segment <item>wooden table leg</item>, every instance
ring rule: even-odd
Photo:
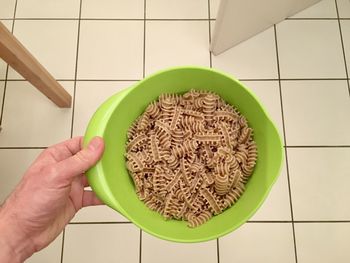
[[[33,85],[45,95],[59,107],[67,108],[71,107],[71,101],[72,99],[70,95],[50,74],[30,53],[7,29],[0,21],[0,57],[4,60],[14,69]]]

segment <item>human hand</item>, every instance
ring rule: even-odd
[[[102,204],[92,191],[83,190],[88,184],[84,173],[101,158],[104,148],[103,138],[95,137],[86,148],[82,148],[83,137],[77,137],[50,147],[43,151],[25,173],[22,179],[0,209],[0,259],[5,257],[11,258],[11,262],[21,262],[37,251],[41,250],[54,240],[61,232],[65,226],[74,216],[78,210],[85,206],[98,205]]]

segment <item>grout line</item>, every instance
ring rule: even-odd
[[[293,221],[296,223],[350,223],[350,220],[299,220],[297,221]]]
[[[70,136],[72,139],[73,135],[74,115],[76,88],[77,70],[78,55],[79,47],[80,28],[80,23],[82,4],[82,0],[80,0],[79,13],[78,27],[77,36],[77,44],[76,53],[75,70],[74,83],[74,87],[72,99],[72,107],[71,132]],[[65,230],[64,228],[63,235],[62,245],[61,258],[61,263],[63,263],[64,248],[65,234]]]
[[[339,16],[339,11],[338,7],[337,0],[334,0],[335,2],[337,17],[338,24],[339,28],[341,44],[342,48],[344,64],[345,64],[345,71],[347,79],[347,83],[349,95],[350,97],[350,88],[349,77],[349,73],[347,67],[346,55],[345,53],[344,42],[343,37],[341,24]]]
[[[32,21],[30,20],[43,21],[47,21],[51,20],[58,21],[76,21],[80,20],[81,21],[145,21],[143,20],[150,21],[206,21],[211,20],[209,21],[214,21],[217,19],[209,19],[207,18],[203,19],[197,18],[199,19],[185,18],[178,18],[180,19],[175,18],[171,19],[163,18],[158,19],[156,18],[150,19],[152,18],[145,19],[147,18],[18,18],[14,19],[0,19],[1,20],[27,20]]]
[[[12,147],[8,147],[4,146],[6,147],[0,147],[0,150],[11,150],[22,149],[20,150],[24,149],[22,150],[38,149],[47,149],[48,147],[41,146],[37,147],[16,147],[18,146]]]
[[[4,109],[6,93],[7,89],[8,75],[9,70],[9,66],[10,65],[6,64],[5,78],[4,82],[3,93],[1,109],[0,120],[0,133],[2,128],[1,127],[3,120]],[[16,0],[15,3],[13,16],[11,28],[11,32],[13,35],[15,22],[17,8],[17,4],[18,0]]]
[[[343,223],[350,223],[350,220],[292,220],[253,220],[249,220],[245,223],[253,223],[251,224],[258,223],[294,223]],[[114,222],[110,221],[98,222],[91,221],[89,222],[71,222],[67,224],[70,225],[114,225],[129,224],[133,224],[132,222],[128,221],[118,221]]]
[[[144,25],[143,45],[143,78],[145,78],[145,69],[146,51],[146,9],[146,0],[144,0],[144,7],[143,5],[144,11],[143,9],[144,13],[143,21]],[[142,231],[140,228],[139,237],[139,263],[143,262],[142,261]]]
[[[294,18],[290,17],[291,18],[287,18],[284,20],[337,20],[337,18],[296,18],[298,17]]]
[[[219,238],[216,239],[217,251],[217,263],[220,263],[220,249],[219,242]]]
[[[294,79],[292,78],[284,79],[282,78],[279,80],[284,81],[326,81],[345,80],[349,80],[346,78],[298,78]],[[100,82],[109,81],[139,81],[142,79],[76,79],[76,81],[102,81]],[[271,78],[265,79],[253,78],[246,78],[242,79],[239,79],[239,81],[277,81],[280,79],[276,78],[277,79]],[[0,79],[0,81],[27,81],[24,79]],[[75,79],[56,79],[56,81],[75,81]]]
[[[32,21],[30,20],[43,21],[53,20],[58,21],[79,21],[77,20],[86,21],[142,21],[145,19],[141,18],[95,18],[91,17],[85,18],[78,18],[70,17],[72,18],[48,17],[22,17],[20,18],[14,18],[16,19],[8,18],[0,18],[0,20],[16,20],[20,21],[27,20]],[[216,18],[161,18],[147,18],[146,21],[208,21],[208,20],[212,21],[216,21]],[[332,20],[338,20],[338,18],[293,18],[289,17],[291,18],[287,18],[284,20],[299,21],[308,21],[312,20],[316,21],[325,20],[323,21]],[[339,18],[339,20],[350,20],[350,18]]]
[[[74,83],[74,87],[72,99],[72,108],[71,127],[71,132],[70,136],[72,139],[73,135],[74,126],[75,110],[75,105],[76,93],[77,75],[78,61],[79,51],[80,33],[81,19],[80,21],[81,16],[82,4],[82,0],[80,0],[79,13],[78,27],[77,34],[77,42],[76,53],[75,68]]]
[[[142,259],[142,231],[140,228],[139,243],[139,263],[141,263]]]
[[[69,225],[83,225],[92,224],[96,225],[101,224],[131,224],[131,222],[127,221],[111,222],[113,221],[107,221],[103,222],[69,222]]]
[[[289,146],[283,146],[286,148],[350,148],[350,145],[304,145],[306,146],[302,145],[293,145]]]
[[[144,24],[143,35],[144,33],[143,38],[143,78],[145,78],[145,67],[146,51],[146,0],[144,0],[144,15],[143,22]]]
[[[141,79],[75,79],[56,79],[56,81],[102,81],[100,82],[109,81],[138,81]],[[22,79],[8,79],[6,80],[9,81],[26,81],[28,80]],[[5,81],[6,79],[2,80],[0,78],[0,81]]]
[[[316,223],[350,223],[350,220],[292,220],[264,220],[260,221],[258,220],[254,220],[252,221],[248,221],[245,223],[259,223],[257,224],[264,223],[311,223],[309,224]]]
[[[65,229],[64,227],[62,234],[62,243],[61,248],[60,263],[63,263],[64,247],[65,233]]]
[[[210,67],[211,69],[212,67],[212,52],[210,51],[211,39],[211,26],[210,15],[211,17],[210,8],[210,0],[208,0],[208,15],[209,21],[208,19],[209,35],[209,48],[208,46],[209,51]]]
[[[280,96],[280,100],[281,112],[283,128],[283,133],[284,145],[287,145],[286,136],[285,120],[284,117],[283,102],[282,89],[281,85],[280,72],[279,55],[278,51],[277,34],[276,25],[274,25],[274,34],[275,40],[276,56],[277,62],[279,90]],[[287,150],[288,149],[284,148],[285,154],[285,160],[287,173],[288,187],[290,202],[290,207],[292,223],[292,230],[293,236],[294,248],[295,262],[298,263],[296,240],[294,224],[293,206],[292,203],[291,187],[289,171],[288,156]]]

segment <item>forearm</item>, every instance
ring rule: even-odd
[[[31,243],[30,239],[27,238],[24,233],[21,232],[18,226],[18,222],[12,218],[10,211],[10,204],[7,203],[0,207],[0,262],[18,263],[23,262],[28,258],[35,252],[34,247]]]

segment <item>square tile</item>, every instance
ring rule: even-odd
[[[244,84],[254,92],[260,100],[262,104],[266,109],[269,114],[277,127],[282,139],[283,137],[283,127],[281,109],[280,93],[279,89],[279,85],[278,81],[251,81],[247,80],[241,82]]]
[[[132,19],[143,19],[144,15],[144,0],[127,0],[129,1],[121,0],[84,0],[82,3],[82,9],[81,18],[111,18]]]
[[[147,21],[146,26],[146,57],[145,61],[146,65],[146,75],[167,67],[183,65],[196,65],[209,67],[210,63],[209,48],[209,30],[207,21]]]
[[[272,78],[277,79],[278,77],[277,60],[274,33],[273,27],[272,27],[243,42],[216,56],[212,55],[212,61],[213,67],[223,70],[238,78],[245,79],[253,78],[254,79],[270,79]]]
[[[129,220],[127,219],[122,215],[116,211],[104,205],[99,205],[101,206],[94,206],[86,207],[78,211],[78,212],[72,220],[71,222],[86,222],[84,223],[91,222],[128,222]]]
[[[350,261],[350,253],[349,249],[350,235],[350,223],[313,223],[305,224],[297,223],[295,225],[297,250],[299,263],[327,263],[331,262],[344,263]]]
[[[85,224],[83,225],[70,225],[66,226],[63,261],[65,263],[71,263],[82,262],[89,263],[102,262],[139,263],[139,229],[131,224],[103,224],[91,225]]]
[[[341,18],[350,18],[350,1],[348,0],[335,0],[337,1],[339,16]]]
[[[341,42],[340,38],[338,22],[334,20],[287,20],[277,25],[277,37],[281,78],[346,78]]]
[[[28,263],[60,263],[61,261],[62,240],[62,234],[60,234],[49,246],[40,251],[36,253],[31,257],[24,262]]]
[[[99,106],[106,100],[111,96],[125,88],[128,88],[136,82],[126,81],[78,81],[76,87],[75,109],[74,114],[73,135],[76,136],[84,134],[89,121]]]
[[[80,0],[62,0],[58,1],[54,0],[44,0],[46,1],[38,0],[17,0],[16,18],[78,18],[79,16]]]
[[[217,248],[215,240],[207,242],[199,243],[179,243],[166,241],[152,236],[144,232],[142,234],[142,254],[141,263],[161,263],[165,262],[170,263],[179,263],[177,262],[186,263],[196,262],[205,263],[210,263],[217,262]]]
[[[56,79],[74,79],[75,71],[75,66],[77,43],[77,37],[78,21],[50,20],[16,20],[14,30],[14,34],[16,37],[31,53]],[[8,79],[23,79],[20,75],[11,68],[9,71]]]
[[[0,149],[0,165],[2,172],[0,175],[1,188],[0,195],[0,205],[14,189],[15,187],[21,179],[25,172],[36,158],[40,154],[42,150],[38,149]],[[3,130],[0,134],[5,130],[3,126]]]
[[[336,18],[337,16],[336,8],[334,0],[323,0],[303,10],[292,16],[290,17],[295,18]]]
[[[5,18],[10,18],[12,19],[14,15],[15,2],[17,1],[13,0],[0,0],[0,18],[4,19]]]
[[[337,80],[324,80],[320,81],[282,81],[282,90],[286,135],[287,145],[350,145],[350,122],[348,121],[350,114],[350,103],[347,85],[347,81]]]
[[[271,191],[261,207],[258,210],[254,216],[248,220],[255,221],[261,221],[259,220],[268,221],[278,221],[291,220],[291,214],[289,193],[287,173],[286,168],[284,163],[282,168],[281,173],[275,184],[272,188]]]
[[[5,80],[6,76],[6,71],[7,65],[4,60],[0,59],[0,80]],[[12,24],[12,20],[0,20],[0,22],[4,24],[8,29],[9,30],[11,31]]]
[[[350,74],[350,20],[342,20],[341,23],[342,32],[344,47],[345,54],[347,65],[348,74]]]
[[[146,17],[152,19],[208,19],[208,0],[190,0],[192,1],[184,0],[147,0],[146,5]]]
[[[224,237],[219,239],[220,251],[220,263],[225,263],[238,262],[243,263],[258,262],[281,263],[279,262],[290,263],[295,263],[294,253],[292,225],[288,223],[247,223],[232,233]]]
[[[81,24],[79,49],[78,70],[78,79],[138,79],[142,78],[143,64],[143,30],[144,26],[142,21],[82,21]]]
[[[291,185],[292,199],[294,215],[294,220],[350,220],[350,212],[348,208],[348,202],[350,198],[349,186],[350,182],[349,174],[350,168],[350,148],[303,148],[298,149],[288,149],[288,156]]]
[[[222,0],[210,0],[210,18],[212,19],[216,19],[219,8],[220,2]]]
[[[40,146],[48,146],[70,138],[72,110],[71,108],[59,108],[45,96],[35,88],[25,81],[8,81],[3,115],[2,130],[0,134],[0,146],[5,146],[10,147],[15,146],[19,147]],[[70,94],[73,94],[73,82],[59,82]]]

